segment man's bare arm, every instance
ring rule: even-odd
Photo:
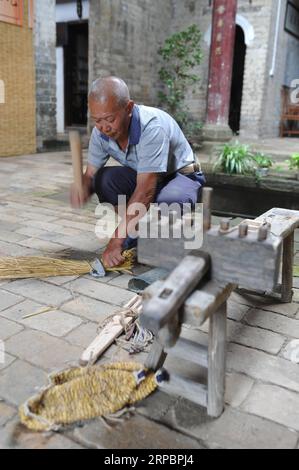
[[[142,204],[147,211],[150,205],[154,200],[156,192],[158,180],[158,175],[155,173],[142,173],[137,175],[137,182],[135,190],[130,199],[128,203],[126,218],[126,220],[123,220],[118,227],[115,232],[115,238],[125,239],[128,234],[127,228],[131,220],[136,219],[136,223],[143,215],[142,213],[138,214],[134,213],[131,214],[130,208],[132,209],[134,203]]]
[[[148,209],[150,204],[154,201],[158,180],[158,175],[154,173],[144,174],[137,174],[137,184],[134,192],[129,201],[126,213],[126,217],[121,222],[110,241],[103,255],[103,259],[105,266],[113,267],[120,264],[125,260],[122,256],[122,247],[128,233],[128,224],[134,219],[135,224],[142,217],[143,213],[135,214],[127,214],[130,212],[130,208],[135,203],[143,204],[146,210]]]

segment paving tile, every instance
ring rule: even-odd
[[[7,290],[0,289],[0,312],[1,312],[6,309],[19,303],[24,300],[23,297],[16,295],[6,291]],[[8,283],[3,285],[8,286]]]
[[[108,430],[102,422],[95,420],[81,428],[77,428],[74,432],[74,436],[84,445],[91,448],[102,449],[200,449],[203,447],[195,440],[163,426],[142,416],[135,416],[112,428],[114,430]]]
[[[46,305],[49,306],[58,306],[72,298],[72,294],[65,289],[58,286],[55,286],[37,279],[26,279],[24,280],[18,280],[11,283],[7,286],[5,286],[5,289],[13,293],[18,294]]]
[[[270,355],[263,352],[235,344],[230,343],[228,346],[227,363],[227,370],[245,374],[255,379],[281,386],[297,392],[299,391],[299,382],[298,365],[279,357]]]
[[[256,416],[228,407],[225,411],[219,418],[215,419],[208,417],[205,409],[186,400],[181,400],[162,418],[162,422],[178,430],[198,439],[210,448],[241,449],[294,449],[297,443],[297,434],[283,426]]]
[[[90,343],[94,340],[98,333],[98,325],[99,324],[90,322],[82,325],[77,328],[66,336],[65,339],[70,343],[77,346],[82,347],[82,353],[84,349],[88,347]]]
[[[134,276],[127,274],[123,274],[109,281],[109,285],[112,285],[126,289],[128,289],[128,283]]]
[[[26,330],[13,337],[6,342],[6,350],[10,353],[19,357],[20,358],[46,370],[55,370],[65,368],[71,365],[77,364],[82,352],[81,348],[73,346],[59,338],[55,338],[45,333],[33,330]]]
[[[30,450],[28,449],[57,450],[72,450],[70,449],[77,450],[81,449],[83,447],[61,434],[49,433],[38,433],[32,432],[20,424],[18,417],[11,422],[8,423],[4,429],[0,430],[0,447],[7,449]]]
[[[2,426],[6,424],[17,412],[17,410],[11,406],[6,404],[6,403],[0,401],[0,426]]]
[[[298,310],[299,306],[295,303],[283,303],[275,302],[271,299],[259,296],[247,295],[241,295],[237,292],[233,292],[230,298],[230,300],[238,303],[259,309],[275,312],[287,316],[294,316]]]
[[[295,338],[299,338],[299,320],[291,318],[275,313],[257,309],[253,309],[248,312],[245,318],[245,320],[249,325],[256,326]]]
[[[251,378],[242,374],[232,373],[227,373],[226,376],[225,402],[235,408],[239,407],[250,393],[254,383],[254,380]]]
[[[33,248],[38,250],[42,250],[46,252],[56,252],[61,250],[62,248],[60,244],[51,242],[52,241],[46,241],[35,238],[29,238],[27,239],[19,242],[19,246],[20,245],[30,248]]]
[[[285,337],[277,333],[274,333],[270,331],[266,331],[260,328],[256,328],[231,321],[229,319],[228,324],[228,340],[242,345],[261,350],[265,351],[271,354],[277,354],[281,349],[285,341]]]
[[[24,301],[18,304],[11,307],[0,313],[1,316],[10,320],[20,323],[22,323],[23,319],[24,316],[29,315],[36,312],[39,312],[40,310],[45,308],[45,306],[39,303],[29,300],[24,300]]]
[[[265,418],[295,430],[299,432],[299,394],[276,386],[265,384],[255,384],[246,400],[240,408],[245,411]]]
[[[237,321],[241,321],[242,319],[248,311],[250,307],[246,305],[242,305],[237,303],[238,302],[231,301],[229,300],[227,304],[227,317],[230,319]]]
[[[59,337],[63,337],[71,331],[79,326],[83,322],[80,318],[73,315],[70,315],[60,310],[51,310],[36,316],[21,320],[20,321],[23,325],[29,328],[36,330],[43,331],[51,335]]]
[[[95,280],[89,280],[82,278],[84,279],[79,279],[72,283],[72,288],[74,292],[78,292],[84,295],[112,304],[122,306],[131,299],[135,295],[132,292],[107,284],[99,282]]]
[[[62,305],[61,309],[87,319],[93,322],[100,323],[104,321],[107,317],[111,315],[119,309],[119,306],[113,305],[94,299],[81,295],[76,298]]]
[[[44,279],[44,282],[48,282],[55,285],[60,286],[71,282],[77,279],[79,276],[75,275],[77,276],[61,276],[49,277]]]
[[[7,241],[11,243],[12,242],[16,242],[16,243],[25,239],[26,237],[23,235],[13,232],[11,232],[7,230],[0,230],[0,240],[5,241],[3,242]]]
[[[3,355],[3,344],[0,343],[0,372],[9,367],[16,359],[15,357],[9,354],[5,351],[5,342],[4,345],[4,358]]]
[[[47,377],[45,373],[39,369],[23,361],[18,360],[0,373],[0,396],[4,398],[7,402],[18,406],[25,402],[28,398],[36,393],[36,387],[40,388],[46,384],[47,384]]]
[[[11,321],[4,318],[0,318],[0,340],[4,341],[23,330],[22,326],[16,323]]]

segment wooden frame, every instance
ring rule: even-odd
[[[295,130],[293,127],[293,123],[299,123],[299,104],[293,104],[290,98],[291,88],[287,86],[283,86],[281,90],[281,114],[280,133],[280,137],[284,137],[286,135],[299,135],[299,126]]]
[[[299,9],[290,1],[288,1],[287,4],[286,12],[284,29],[290,34],[298,39],[299,39],[299,27],[297,31],[294,31],[290,22],[290,15],[293,13],[297,14],[298,18],[298,22],[299,20]]]
[[[30,29],[33,29],[34,25],[35,15],[35,0],[28,0],[28,25]]]
[[[24,1],[22,0],[16,0],[17,4],[13,5],[9,2],[0,2],[0,21],[12,24],[19,26],[23,26],[23,17]]]

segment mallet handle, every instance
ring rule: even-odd
[[[77,131],[69,131],[69,138],[71,151],[73,168],[74,182],[78,190],[82,195],[83,191],[83,160],[82,147],[80,133]]]

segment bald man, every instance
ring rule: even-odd
[[[71,200],[73,207],[81,207],[95,191],[100,202],[109,202],[117,211],[118,195],[126,195],[127,209],[134,203],[141,203],[148,209],[151,203],[190,203],[193,207],[198,200],[201,189],[205,182],[205,178],[195,160],[193,152],[181,129],[172,117],[160,109],[135,104],[130,98],[128,87],[124,81],[116,77],[108,77],[94,81],[89,94],[89,112],[95,126],[92,132],[89,148],[88,165],[83,179],[84,193],[81,197],[73,185],[71,192]],[[104,265],[112,267],[123,263],[122,251],[130,246],[130,239],[127,235],[127,226],[135,216],[127,215],[115,232],[103,254]],[[122,166],[104,167],[111,155]]]

